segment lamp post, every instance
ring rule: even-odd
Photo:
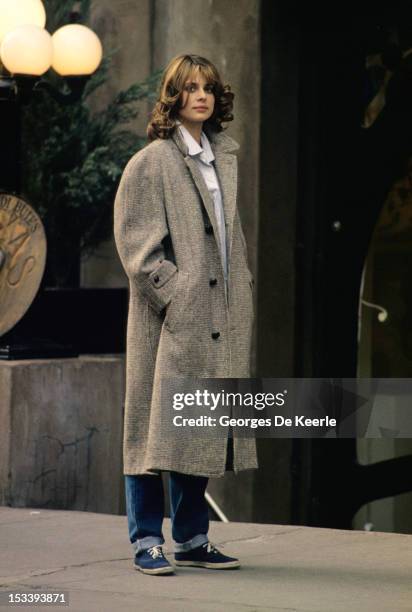
[[[45,29],[46,21],[46,12],[42,0],[0,0],[0,132],[2,136],[2,145],[0,149],[0,192],[12,194],[18,196],[21,190],[20,173],[20,152],[21,146],[20,125],[21,105],[29,101],[31,96],[45,90],[56,100],[64,105],[80,100],[87,81],[100,65],[102,58],[102,45],[97,35],[89,28],[79,23],[71,23],[60,28],[52,35]],[[18,338],[21,356],[43,353],[41,343],[33,347],[33,342],[23,342],[27,347],[27,351],[22,345],[22,339]],[[2,358],[11,358],[13,343],[17,337],[13,329],[1,338],[8,346]],[[51,67],[61,78],[62,88],[56,88],[45,76]],[[2,242],[0,233],[0,252],[3,264],[10,256],[6,242]],[[53,351],[50,343],[44,342],[44,352],[53,357]],[[79,13],[73,13],[74,22],[78,20]],[[60,355],[58,346],[55,354]]]
[[[46,14],[41,0],[0,0],[0,57],[3,67],[1,74],[1,99],[8,99],[45,87],[50,89],[50,85],[43,75],[51,68],[60,75],[71,89],[74,83],[78,98],[80,96],[79,81],[84,86],[90,76],[99,67],[102,57],[102,45],[97,35],[86,26],[76,23],[66,25],[58,29],[52,36],[45,30]]]
[[[42,0],[0,0],[0,125],[2,136],[7,138],[7,146],[2,146],[0,155],[3,171],[0,178],[0,188],[19,192],[18,156],[19,144],[19,105],[27,101],[33,93],[45,89],[57,100],[62,103],[69,103],[79,99],[89,78],[102,62],[102,45],[97,35],[86,26],[76,23],[65,25],[51,35],[46,31],[46,13]],[[59,74],[69,90],[68,94],[54,88],[44,76],[50,68]]]

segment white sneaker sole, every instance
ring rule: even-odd
[[[240,561],[235,561],[224,563],[216,563],[196,561],[181,561],[175,560],[175,566],[185,566],[200,567],[210,569],[232,569],[240,567]]]
[[[136,570],[149,575],[161,575],[174,574],[174,569],[171,567],[166,567],[155,569],[148,569],[142,568],[136,565],[133,566]]]

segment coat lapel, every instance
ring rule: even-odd
[[[223,202],[225,215],[227,236],[227,251],[230,256],[231,251],[233,228],[233,224],[236,205],[237,189],[237,160],[236,156],[218,149],[213,150],[213,144],[211,143],[212,149],[215,155],[215,164],[218,177],[223,195]]]
[[[237,142],[223,132],[218,133],[206,131],[213,152],[215,156],[215,167],[221,187],[227,234],[227,251],[230,256],[231,251],[233,228],[233,223],[236,206],[237,186],[237,157],[228,151],[238,150],[239,146]],[[192,178],[197,188],[214,231],[215,240],[218,240],[219,233],[214,208],[214,203],[199,169],[196,160],[189,156],[187,146],[180,134],[177,128],[173,133],[172,138],[184,157],[184,160],[190,172]]]

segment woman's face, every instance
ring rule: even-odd
[[[185,84],[181,99],[181,107],[179,111],[179,117],[183,124],[188,123],[201,123],[210,118],[213,113],[215,101],[215,97],[213,91],[213,85],[206,82],[202,74],[198,73],[192,75],[190,79]]]

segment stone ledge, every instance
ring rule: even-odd
[[[85,510],[113,513],[118,513],[123,507],[122,444],[124,377],[124,360],[119,356],[84,355],[80,358],[66,359],[25,360],[0,363],[0,485],[0,504],[20,507],[29,506]]]
[[[13,360],[0,360],[0,367],[11,368],[33,365],[33,366],[40,365],[49,365],[51,366],[79,362],[83,363],[86,362],[91,363],[100,362],[104,363],[109,362],[124,362],[125,358],[125,354],[104,354],[100,355],[96,354],[82,354],[77,357],[35,359]]]

